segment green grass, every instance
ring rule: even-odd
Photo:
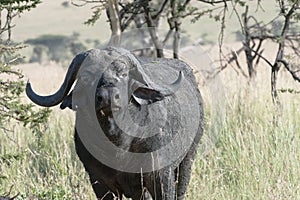
[[[206,154],[198,153],[197,158],[194,164],[192,178],[187,195],[187,199],[225,199],[300,199],[300,156],[299,152],[300,144],[300,120],[299,96],[285,93],[282,97],[284,101],[283,110],[277,126],[273,126],[273,106],[265,103],[263,96],[248,98],[242,95],[236,98],[231,98],[228,102],[226,113],[227,116],[219,134],[217,144]],[[91,199],[95,198],[82,165],[76,155],[73,142],[73,123],[71,118],[56,113],[50,120],[49,126],[42,137],[38,138],[29,131],[21,127],[14,128],[15,132],[0,133],[0,195],[9,190],[10,186],[14,184],[13,194],[20,192],[19,199],[29,199],[34,196],[38,199]],[[207,125],[205,134],[208,135],[210,127]],[[210,121],[209,114],[206,121]]]
[[[39,137],[33,135],[30,131],[23,128],[19,128],[12,133],[10,132],[0,134],[0,176],[0,195],[6,193],[13,184],[12,194],[20,192],[19,199],[43,199],[47,200],[51,199],[55,200],[68,199],[93,199],[93,194],[83,167],[77,157],[73,142],[73,126],[71,120],[66,117],[53,117],[50,122],[49,126],[43,135]]]
[[[295,104],[288,108],[292,110],[292,113],[285,109],[283,115],[279,120],[278,126],[273,126],[273,111],[271,107],[267,108],[262,104],[247,102],[247,104],[239,105],[227,111],[227,116],[226,121],[215,148],[206,156],[198,158],[194,166],[193,177],[190,187],[189,194],[190,199],[300,199],[300,194],[299,190],[300,184],[300,165],[299,161],[300,157],[299,151],[300,143],[299,139],[300,127],[297,122],[300,118],[299,110]]]

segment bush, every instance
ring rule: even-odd
[[[81,52],[87,49],[83,43],[82,43],[78,40],[79,34],[75,33],[71,36],[55,35],[43,35],[38,37],[38,38],[26,40],[25,43],[29,44],[34,46],[33,52],[31,58],[30,57],[30,62],[40,62],[44,60],[52,60],[56,62],[63,62],[71,59],[76,55]]]

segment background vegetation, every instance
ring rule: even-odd
[[[208,74],[201,72],[207,82],[212,81],[215,74],[219,75],[223,83],[226,117],[218,129],[216,145],[208,151],[201,152],[206,140],[202,141],[193,169],[193,175],[186,199],[300,199],[300,127],[299,86],[292,78],[296,80],[300,61],[299,56],[292,51],[291,46],[285,48],[286,53],[283,58],[293,64],[292,73],[283,66],[278,69],[277,91],[281,104],[277,105],[270,94],[272,65],[276,60],[276,54],[283,37],[281,37],[286,13],[296,1],[259,1],[254,2],[257,7],[251,7],[247,16],[245,1],[224,1],[211,5],[211,1],[193,12],[200,17],[192,25],[185,20],[181,28],[194,39],[206,34],[204,49],[214,62],[216,67],[207,69]],[[60,32],[58,25],[62,18],[52,13],[36,21],[36,29],[29,28],[24,24],[19,24],[10,34],[7,29],[2,32],[0,49],[1,63],[0,73],[1,77],[0,156],[0,197],[17,195],[16,199],[51,199],[55,200],[66,199],[91,199],[95,198],[82,165],[75,152],[73,141],[73,131],[74,121],[73,113],[54,109],[48,120],[49,110],[39,111],[31,105],[24,103],[23,93],[24,85],[21,73],[9,66],[15,65],[19,57],[18,53],[21,46],[10,41],[11,37],[32,45],[31,51],[25,60],[41,63],[52,60],[59,62],[49,71],[55,71],[62,61],[65,67],[75,53],[94,45],[98,45],[102,34],[108,39],[110,31],[102,31],[103,26],[109,29],[104,15],[96,22],[90,33],[77,27],[79,34],[73,33],[72,26],[78,27],[78,23],[91,18],[91,13],[82,12],[83,7],[78,8],[64,1],[58,2],[51,1],[51,7],[67,15],[71,9],[78,9],[77,24],[65,22]],[[242,20],[252,15],[258,18],[258,24],[254,21],[249,24],[251,37],[248,38],[251,46],[259,42],[257,25],[265,28],[264,35],[270,37],[263,43],[258,61],[254,67],[257,72],[254,79],[250,79],[247,56],[242,54],[245,50],[246,30]],[[212,115],[211,97],[206,93],[207,86],[201,82],[199,86],[203,92],[205,101],[206,123],[204,139],[210,136],[212,127],[218,125]],[[34,69],[26,72],[26,65],[20,65],[29,77],[40,77],[38,83],[48,85],[44,92],[49,94],[49,90],[56,89],[62,80],[63,75],[56,77],[52,74],[47,74],[48,78],[56,84],[53,89],[37,71],[42,72],[46,70],[38,66]],[[296,37],[299,32],[298,26],[299,13],[295,12],[290,31]],[[2,14],[7,12],[10,1],[0,1]],[[223,47],[221,55],[217,39],[221,32]],[[31,13],[40,12],[39,7],[26,14],[20,16],[27,20]],[[226,27],[223,31],[222,16],[226,12]],[[173,15],[167,9],[161,20]],[[281,10],[279,4],[286,2],[285,13]],[[39,1],[28,1],[35,2],[22,12],[36,6]],[[226,36],[230,33],[238,33],[238,40],[233,36]],[[208,31],[201,33],[199,29],[206,26]],[[197,63],[206,64],[210,61],[198,60]],[[60,19],[52,25],[51,18]],[[25,28],[27,36],[17,27]],[[263,58],[271,62],[271,66],[266,62],[262,62]],[[206,45],[213,40],[217,45]],[[278,16],[277,21],[272,21],[273,16]],[[227,2],[227,11],[223,9]],[[167,28],[169,23],[162,23]],[[235,13],[240,18],[234,18]],[[258,55],[252,52],[252,56]]]
[[[231,78],[232,84],[239,86],[225,85],[226,101],[226,119],[218,135],[217,145],[207,153],[199,152],[193,167],[193,174],[188,193],[187,199],[296,199],[300,198],[299,189],[300,172],[299,151],[300,143],[299,110],[299,94],[281,93],[281,98],[285,103],[283,107],[283,113],[278,126],[274,126],[273,121],[274,108],[269,93],[268,80],[264,80],[262,76],[256,84],[263,86],[259,89],[247,89],[246,82],[243,78],[236,76],[233,71]],[[14,127],[14,133],[1,133],[0,138],[1,153],[0,164],[1,175],[0,182],[0,191],[5,194],[13,184],[12,194],[20,193],[17,199],[53,199],[57,200],[64,199],[94,199],[94,195],[83,167],[75,152],[73,137],[73,128],[74,122],[72,114],[54,110],[52,116],[49,120],[47,129],[40,138],[42,142],[38,145],[36,136],[29,130],[22,127]],[[210,134],[210,127],[214,122],[210,120],[208,111],[206,112],[207,120],[205,135]],[[288,80],[288,73],[282,81]],[[206,105],[206,110],[209,111],[209,105]],[[295,83],[290,82],[290,87]]]

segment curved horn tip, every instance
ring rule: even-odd
[[[26,83],[26,90],[28,86],[29,87],[31,88],[31,82],[29,78]]]
[[[31,84],[29,79],[28,79],[26,84],[26,88],[29,87],[31,87]]]
[[[184,77],[184,75],[182,71],[179,71],[179,73],[178,77],[169,87],[170,90],[168,91],[166,95],[170,95],[174,93],[179,90],[179,89],[181,86],[182,81]]]
[[[26,84],[25,92],[27,96],[28,98],[29,96],[29,99],[33,101],[33,97],[35,93],[34,92],[31,86],[31,84],[28,80]]]
[[[178,79],[182,80],[180,79],[184,78],[184,75],[182,71],[179,71],[179,75]]]
[[[181,82],[184,77],[184,75],[182,71],[179,71],[179,73],[178,77],[172,84],[173,86],[178,85],[179,86]]]
[[[33,92],[30,81],[29,79],[26,84],[26,88],[25,89],[26,93],[30,91]]]

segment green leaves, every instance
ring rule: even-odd
[[[44,124],[49,116],[51,110],[46,109],[35,111],[32,104],[25,104],[21,97],[24,93],[25,83],[18,77],[21,75],[20,72],[14,71],[11,67],[2,65],[4,64],[0,62],[0,75],[8,77],[5,79],[0,79],[0,128],[5,128],[12,119],[21,122],[25,126],[27,126],[33,130],[31,131],[37,132],[41,129],[41,124]]]
[[[23,76],[21,72],[16,70],[11,67],[11,64],[15,63],[22,57],[15,53],[20,49],[25,47],[23,46],[9,42],[10,38],[11,27],[10,23],[14,15],[27,11],[37,6],[42,1],[38,0],[1,0],[0,5],[0,11],[7,11],[8,13],[5,20],[4,18],[2,19],[5,21],[4,26],[0,26],[0,130],[7,131],[10,129],[9,123],[13,120],[15,120],[28,127],[34,132],[39,133],[43,125],[47,120],[49,116],[50,112],[48,109],[38,110],[34,109],[33,105],[25,103],[24,99],[22,99],[24,92],[25,84],[23,80],[22,81]],[[5,35],[8,31],[8,37],[6,42]]]
[[[243,7],[246,5],[246,1],[242,0],[235,0],[235,3],[239,4],[242,8]],[[258,2],[259,2],[259,1],[258,0]]]
[[[93,10],[93,14],[92,15],[89,19],[84,22],[84,24],[89,25],[94,25],[99,18],[100,18],[101,14],[101,12],[104,10],[100,8],[95,8],[95,10]]]
[[[0,10],[5,9],[18,12],[19,13],[21,13],[25,11],[29,11],[30,9],[35,8],[40,2],[41,4],[41,0],[1,0],[0,5]]]

